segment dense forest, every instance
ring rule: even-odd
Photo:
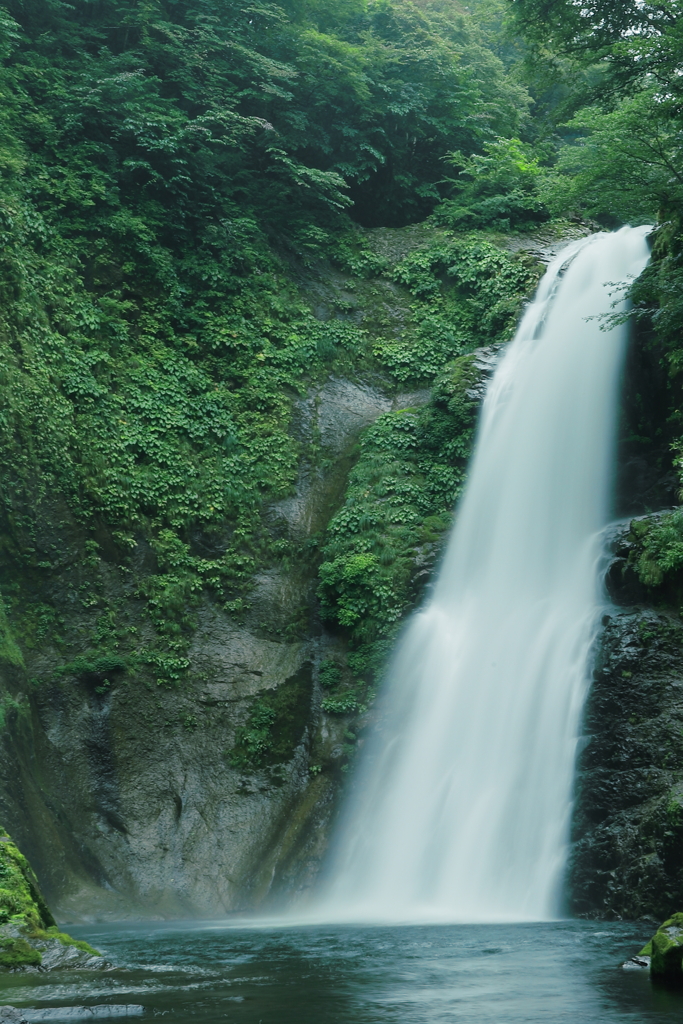
[[[479,350],[506,342],[543,269],[524,247],[523,238],[631,224],[656,223],[652,263],[633,289],[633,312],[644,344],[666,377],[663,430],[677,469],[683,464],[680,388],[683,305],[683,39],[679,3],[542,0],[368,0],[148,0],[11,0],[0,7],[0,375],[0,588],[3,602],[4,718],[16,722],[40,688],[82,684],[102,693],[122,684],[179,695],[200,679],[189,655],[201,608],[210,606],[237,623],[245,621],[259,574],[307,570],[316,580],[312,596],[284,624],[258,623],[262,634],[293,640],[307,637],[313,619],[342,639],[345,651],[316,665],[324,713],[346,717],[344,759],[353,756],[353,715],[367,710],[383,661],[405,613],[418,600],[462,484],[476,418]],[[303,398],[331,378],[374,383],[387,394],[424,396],[382,413],[355,444],[326,522],[304,538],[287,532],[271,509],[294,495],[301,472],[324,472],[330,457],[318,435],[304,441],[295,424]],[[300,691],[247,702],[226,758],[235,770],[271,768],[292,755],[287,730],[300,713]],[[658,583],[683,564],[683,519],[658,520],[642,538],[638,569],[645,583]],[[186,709],[171,724],[192,731],[198,719]],[[345,285],[320,303],[326,277]],[[77,623],[65,611],[67,598],[80,609]],[[114,566],[119,589],[102,582]]]

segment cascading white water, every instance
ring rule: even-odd
[[[573,768],[601,593],[599,573],[600,535],[609,515],[618,385],[627,327],[604,330],[600,315],[622,309],[623,293],[614,286],[639,274],[648,261],[647,227],[596,235],[570,244],[550,266],[487,390],[467,486],[432,597],[411,621],[393,659],[381,705],[382,724],[368,744],[356,786],[338,826],[327,890],[320,895],[313,915],[324,920],[387,921],[543,920],[557,916],[568,840]]]

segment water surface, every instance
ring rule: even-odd
[[[612,1024],[683,1021],[683,995],[653,989],[646,972],[622,970],[620,963],[639,949],[653,931],[649,925],[568,921],[542,924],[361,927],[346,926],[248,930],[208,924],[97,926],[70,929],[102,950],[116,966],[111,972],[16,975],[3,978],[0,1002],[21,1007],[29,1021],[79,1021],[133,1018],[142,1021],[163,1016],[166,1021],[244,1024],[528,1024]]]

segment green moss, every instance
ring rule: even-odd
[[[683,913],[678,912],[661,925],[651,940],[651,974],[653,979],[663,984],[676,987],[683,986]]]
[[[318,676],[321,686],[325,689],[333,689],[337,687],[341,681],[342,677],[342,671],[340,665],[335,661],[329,659],[322,662],[319,668]]]
[[[76,940],[66,933],[59,931],[55,925],[47,929],[34,931],[31,935],[31,938],[45,941],[54,940],[58,940],[62,945],[75,948],[86,953],[96,956],[101,956],[101,953],[84,940]]]
[[[33,945],[56,940],[66,946],[72,946],[91,955],[101,955],[86,942],[75,939],[59,930],[40,890],[38,882],[27,860],[12,841],[4,830],[0,830],[0,967],[7,969],[41,964],[41,952]],[[16,935],[17,930],[24,934]]]
[[[42,954],[24,939],[0,935],[0,967],[10,970],[27,966],[38,966],[42,961]]]
[[[60,677],[73,676],[87,683],[96,687],[99,692],[108,688],[116,677],[125,672],[128,667],[128,660],[115,653],[98,654],[94,653],[89,653],[61,666],[55,670],[55,675]]]
[[[636,546],[630,556],[630,560],[642,582],[651,587],[659,587],[666,578],[670,578],[683,567],[683,510],[676,511],[649,519],[632,521],[630,531]]]
[[[24,661],[22,652],[13,635],[8,622],[6,612],[2,601],[0,598],[0,661],[16,668],[25,668]]]
[[[28,862],[4,831],[0,836],[0,924],[12,923],[19,924],[32,932],[55,926],[55,922],[39,887],[38,882]]]
[[[356,695],[352,690],[335,697],[328,697],[324,698],[321,705],[324,712],[335,715],[346,715],[353,714],[360,710],[360,706]]]

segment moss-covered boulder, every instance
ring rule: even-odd
[[[55,922],[42,894],[36,877],[27,859],[23,856],[6,831],[0,828],[0,924],[20,920],[24,926],[32,931],[44,929],[54,926]]]
[[[641,952],[641,956],[651,956],[650,967],[652,980],[673,987],[683,987],[683,913],[677,913],[662,924],[651,940]]]
[[[97,951],[88,944],[59,931],[40,889],[37,879],[29,863],[5,831],[0,828],[0,971],[34,968],[49,969],[68,967],[100,967],[106,964]]]

